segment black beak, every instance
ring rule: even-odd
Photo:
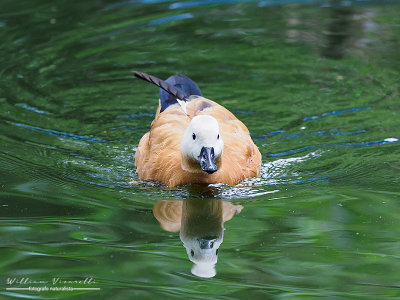
[[[199,158],[200,165],[203,171],[209,173],[207,174],[211,174],[217,171],[217,166],[215,162],[214,149],[213,147],[202,147]]]
[[[217,239],[216,237],[207,237],[203,238],[199,238],[197,239],[200,245],[200,249],[212,249],[214,246],[214,244]]]

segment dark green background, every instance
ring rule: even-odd
[[[278,5],[279,1],[98,1],[3,1],[0,6],[0,298],[58,299],[62,298],[91,299],[270,299],[375,299],[400,297],[400,228],[399,154],[400,8],[395,1],[296,1],[300,4]],[[236,187],[217,186],[207,195],[187,187],[168,189],[144,183],[130,186],[129,180],[138,180],[133,163],[134,152],[141,136],[148,130],[158,103],[158,93],[155,87],[133,78],[131,70],[143,71],[164,79],[173,74],[184,74],[196,81],[205,96],[225,106],[246,124],[263,156],[262,178],[248,180]],[[225,224],[224,242],[220,246],[216,277],[202,280],[190,273],[191,265],[178,233],[163,232],[151,211],[156,201],[200,198],[204,196],[244,205],[243,211]],[[78,279],[93,276],[100,291],[84,292],[50,292],[6,291],[6,278],[27,276],[33,280],[50,280],[54,277]]]

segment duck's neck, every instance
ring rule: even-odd
[[[198,161],[185,156],[182,153],[182,157],[181,166],[184,171],[191,173],[201,173],[203,172]]]

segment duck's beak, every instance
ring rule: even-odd
[[[217,237],[205,237],[203,238],[197,238],[198,243],[199,241],[200,249],[212,249],[214,246],[215,241],[216,243]]]
[[[203,171],[209,173],[207,174],[211,174],[217,171],[217,166],[215,162],[214,149],[213,147],[202,147],[199,157],[199,159],[200,165]]]

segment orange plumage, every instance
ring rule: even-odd
[[[186,114],[178,103],[170,106],[162,112],[160,103],[154,120],[151,125],[151,129],[140,140],[135,157],[136,172],[141,180],[155,180],[170,187],[180,186],[192,183],[221,183],[234,185],[248,177],[260,177],[261,155],[257,147],[253,142],[246,126],[224,107],[204,97],[191,97],[190,101],[186,101]],[[214,117],[218,122],[221,137],[224,144],[222,156],[216,162],[218,169],[215,173],[209,174],[201,170],[200,165],[187,160],[181,155],[181,145],[184,134],[192,119],[199,115],[208,115]]]

